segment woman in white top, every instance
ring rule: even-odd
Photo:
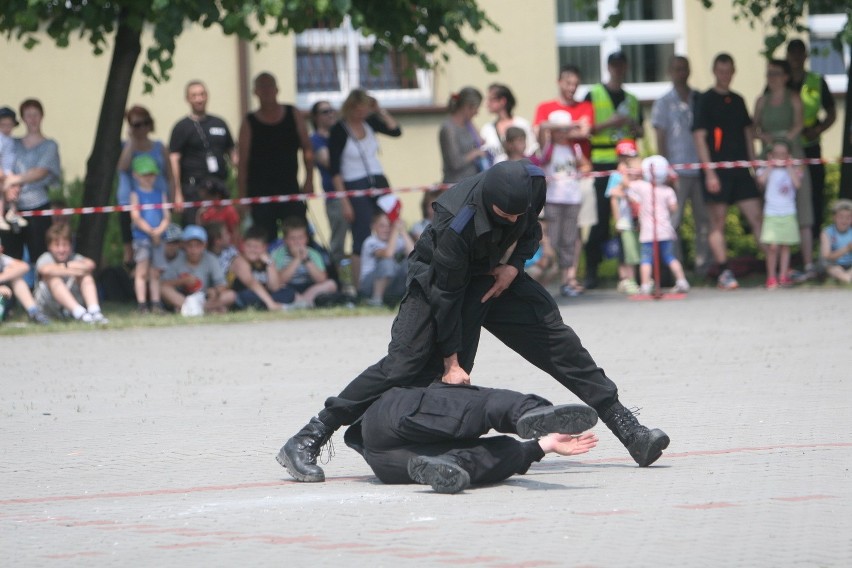
[[[395,138],[402,134],[398,123],[387,110],[380,108],[377,101],[364,90],[355,88],[348,96],[341,107],[342,119],[331,128],[328,141],[329,159],[329,169],[335,191],[390,187],[378,158],[379,145],[375,133],[381,133]],[[343,216],[349,222],[353,240],[352,261],[353,284],[357,287],[360,268],[360,255],[363,242],[370,234],[370,224],[376,208],[375,197],[362,196],[342,198]]]
[[[488,94],[486,100],[486,105],[489,112],[495,115],[495,120],[484,125],[480,130],[480,136],[483,141],[483,147],[489,155],[493,163],[503,162],[507,159],[503,144],[507,129],[512,126],[520,128],[525,132],[527,145],[525,151],[526,156],[533,155],[539,147],[529,121],[521,117],[513,116],[513,110],[516,105],[516,99],[508,86],[498,83],[493,83],[488,88]]]

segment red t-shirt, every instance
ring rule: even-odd
[[[566,105],[559,100],[552,100],[540,104],[537,108],[533,124],[536,126],[546,121],[549,115],[556,110],[563,110],[567,112],[571,115],[573,121],[578,121],[582,118],[586,118],[590,126],[594,124],[594,109],[591,102],[587,101],[581,101],[571,105]],[[590,158],[591,150],[591,145],[588,139],[584,139],[579,141],[581,147],[585,156]]]
[[[240,221],[239,215],[234,207],[229,204],[224,206],[213,206],[202,208],[200,214],[200,220],[201,224],[205,224],[213,222],[221,222],[228,228],[233,242],[239,242],[240,235],[239,231]]]

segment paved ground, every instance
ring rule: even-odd
[[[629,302],[609,293],[592,294],[564,307],[563,314],[620,387],[624,403],[642,407],[641,420],[668,431],[673,444],[655,468],[637,469],[617,441],[601,425],[599,449],[581,458],[547,457],[523,477],[453,496],[436,495],[423,486],[385,486],[377,482],[364,462],[336,436],[337,454],[327,466],[328,483],[295,484],[272,458],[280,445],[356,372],[379,357],[387,341],[391,316],[309,320],[137,330],[108,330],[0,339],[3,361],[0,377],[0,566],[202,565],[421,566],[852,566],[852,398],[849,290],[720,291],[698,290],[683,301]],[[570,393],[485,335],[473,380],[482,384],[537,392],[557,402],[573,402]]]

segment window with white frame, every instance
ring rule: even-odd
[[[630,0],[624,8],[622,21],[618,27],[604,29],[603,25],[610,14],[615,12],[618,6],[618,0],[601,0],[589,11],[579,7],[574,0],[557,0],[557,44],[560,65],[571,63],[581,70],[583,83],[588,85],[606,80],[606,60],[609,54],[620,50],[626,54],[628,60],[627,89],[642,99],[648,100],[660,97],[670,88],[666,75],[669,60],[675,53],[684,53],[686,49],[684,0]]]
[[[296,35],[296,62],[297,104],[304,108],[320,100],[327,100],[339,107],[350,91],[356,88],[366,89],[379,100],[381,105],[389,108],[428,105],[433,103],[431,71],[413,68],[403,56],[391,53],[377,68],[370,68],[369,53],[375,41],[375,36],[365,36],[357,29],[353,28],[348,16],[339,28],[317,27]]]
[[[845,25],[848,15],[844,14],[820,13],[811,13],[808,18],[810,55],[808,67],[813,71],[824,76],[830,90],[834,93],[844,93],[847,88],[847,68],[850,58],[849,44],[844,44],[842,51],[834,45],[833,40],[837,34]]]

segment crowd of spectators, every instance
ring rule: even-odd
[[[834,221],[824,229],[825,170],[822,164],[793,166],[789,158],[821,158],[820,136],[836,119],[835,103],[822,76],[806,71],[807,48],[797,39],[787,45],[787,58],[767,62],[766,83],[750,114],[745,99],[732,89],[736,62],[723,52],[712,61],[714,84],[702,93],[690,86],[690,60],[676,55],[668,64],[673,88],[653,103],[650,116],[659,156],[642,161],[636,148],[646,122],[637,96],[625,90],[629,66],[623,51],[608,55],[606,81],[591,85],[584,100],[576,98],[582,76],[579,67],[564,64],[557,76],[558,97],[540,103],[531,122],[514,114],[517,101],[509,86],[493,82],[484,95],[472,85],[450,95],[447,118],[438,132],[444,183],[452,184],[505,160],[528,160],[543,168],[548,178],[547,202],[540,222],[546,227],[540,250],[527,263],[528,271],[546,284],[558,279],[559,294],[571,298],[599,285],[599,266],[605,257],[618,256],[618,290],[626,294],[648,293],[659,285],[651,279],[651,263],[660,261],[671,269],[677,292],[687,292],[683,247],[678,235],[687,202],[694,220],[694,275],[715,277],[720,289],[738,288],[737,276],[728,262],[725,229],[728,207],[736,204],[766,257],[768,289],[814,279],[820,268],[842,283],[852,280],[852,203],[841,200],[833,205]],[[277,310],[310,307],[359,294],[372,306],[396,302],[404,289],[406,257],[430,222],[436,191],[424,193],[422,220],[409,230],[399,217],[398,200],[388,207],[369,196],[325,196],[331,235],[326,248],[315,240],[303,200],[245,206],[188,206],[189,201],[225,199],[230,168],[236,168],[238,197],[312,194],[315,166],[326,193],[391,186],[381,165],[378,135],[401,136],[400,123],[365,90],[353,89],[338,112],[326,100],[314,104],[307,120],[295,106],[279,103],[276,77],[262,72],[253,83],[258,108],[244,117],[236,141],[224,120],[207,112],[209,96],[204,82],[191,81],[184,92],[190,112],[173,126],[168,143],[153,138],[155,120],[144,106],[132,106],[126,113],[128,132],[118,163],[117,204],[144,206],[120,215],[123,256],[141,313],[179,312],[188,315],[246,308]],[[0,107],[0,239],[0,318],[14,297],[35,323],[66,318],[104,324],[95,285],[95,262],[74,253],[67,220],[20,213],[52,207],[48,190],[60,181],[59,145],[41,132],[45,111],[38,99],[28,99],[18,106],[26,134],[14,138],[19,116],[11,107]],[[764,168],[700,169],[668,165],[758,159],[774,160]],[[492,117],[480,130],[472,124],[483,102]],[[792,267],[791,247],[799,247],[802,266]],[[160,205],[173,203],[177,225]],[[25,280],[32,264],[36,278],[33,288]],[[581,256],[585,261],[584,282],[578,277]],[[347,233],[353,238],[351,252],[344,252]],[[346,265],[350,276],[342,282],[338,273]],[[818,240],[819,263],[814,258],[814,239]]]

